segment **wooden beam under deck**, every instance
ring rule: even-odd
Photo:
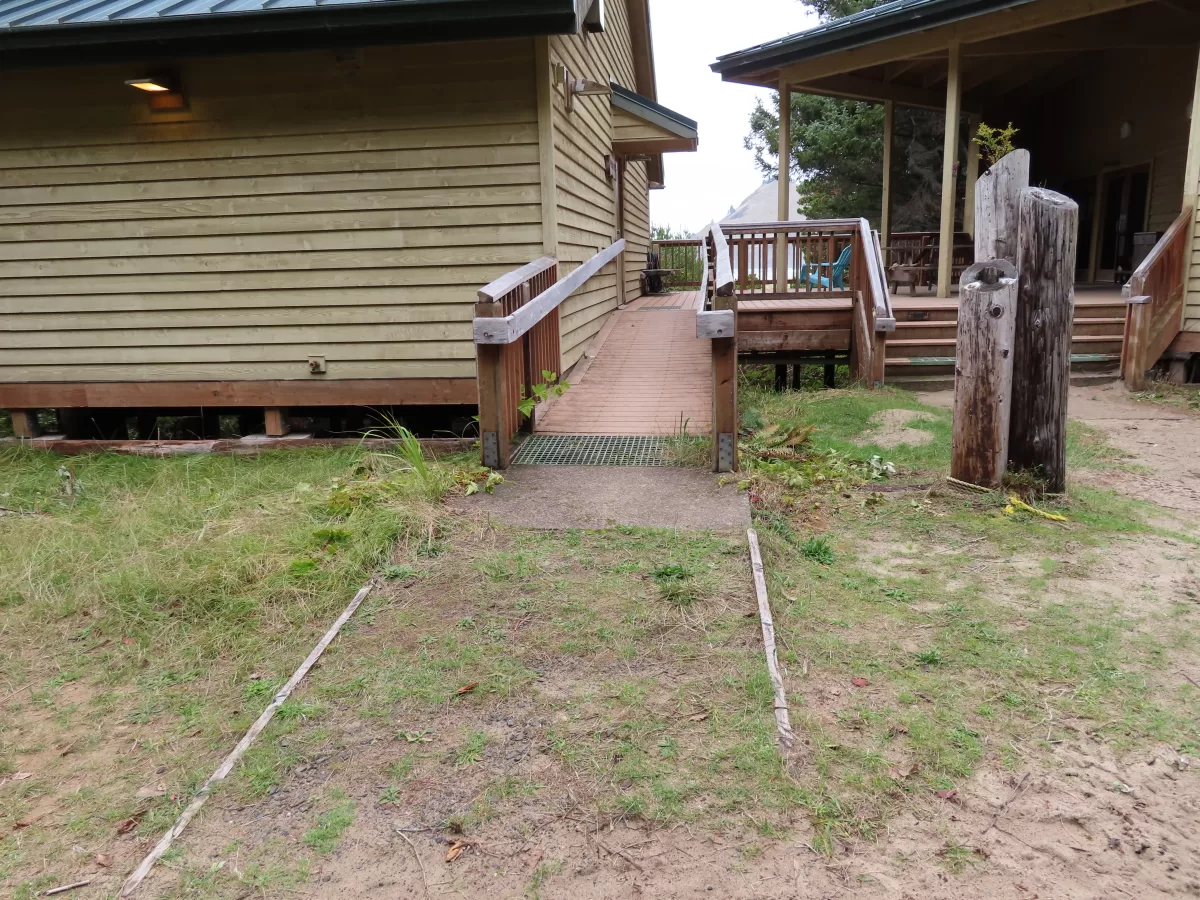
[[[276,407],[364,406],[381,405],[475,405],[478,401],[475,378],[408,378],[404,379],[355,379],[320,381],[280,380],[275,381],[31,383],[0,384],[0,409],[101,408]]]

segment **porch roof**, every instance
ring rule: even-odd
[[[1071,77],[1081,55],[1105,51],[1194,46],[1200,39],[1200,15],[1181,5],[1143,0],[894,0],[872,9],[824,24],[808,31],[720,57],[711,67],[727,81],[829,96],[878,102],[891,101],[906,107],[945,109],[949,49],[957,47],[966,73],[961,83],[963,111],[978,113],[997,98]]]
[[[893,0],[887,3],[824,23],[814,28],[719,57],[710,67],[727,81],[739,81],[807,59],[850,49],[972,17],[984,13],[1029,4],[1037,0]]]

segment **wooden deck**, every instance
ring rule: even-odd
[[[696,312],[701,301],[697,292],[642,297],[615,313],[599,337],[596,356],[582,365],[570,378],[572,386],[537,422],[537,433],[608,435],[671,435],[686,421],[689,434],[707,434],[711,427],[712,405],[712,368],[710,343],[696,339]]]

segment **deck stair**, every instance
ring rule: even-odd
[[[886,359],[887,380],[892,383],[937,382],[953,378],[957,324],[957,299],[893,297],[897,329],[887,340]],[[1072,376],[1097,375],[1104,377],[1115,376],[1120,361],[1125,319],[1125,302],[1116,290],[1080,290],[1076,294],[1072,349]]]

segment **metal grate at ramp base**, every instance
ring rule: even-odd
[[[512,464],[517,465],[575,466],[647,466],[662,467],[675,465],[666,454],[666,442],[662,437],[640,436],[572,435],[534,434],[525,439],[513,457]]]

